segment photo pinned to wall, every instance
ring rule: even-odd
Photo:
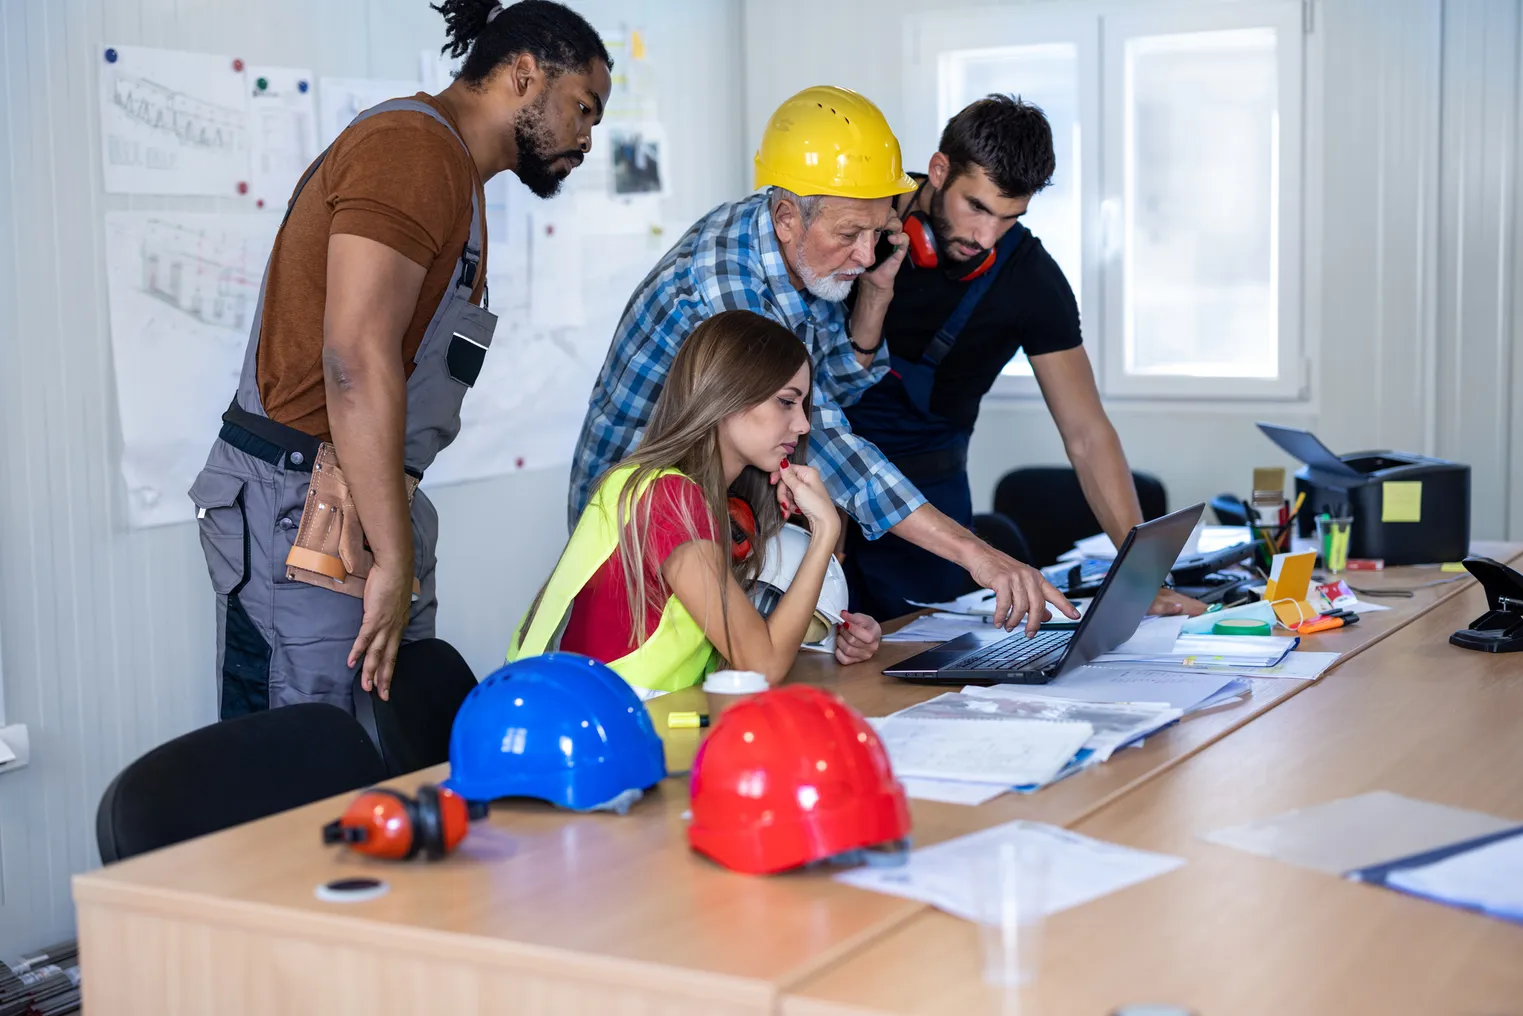
[[[339,78],[325,78],[320,79],[320,139],[323,145],[329,145],[361,112],[388,99],[413,97],[420,89],[420,81],[373,79]]]
[[[664,171],[666,151],[665,132],[657,122],[645,121],[631,124],[613,124],[608,127],[608,142],[612,159],[611,192],[618,197],[651,196],[665,196],[669,194],[668,174]]]
[[[248,192],[250,164],[250,127],[243,61],[234,57],[131,46],[105,46],[98,51],[100,116],[105,190],[109,193],[235,197]]]
[[[247,78],[252,131],[252,150],[249,195],[258,209],[283,210],[302,174],[318,154],[317,137],[316,80],[309,69],[255,66],[248,69]]]

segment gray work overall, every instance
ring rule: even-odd
[[[237,391],[206,464],[188,493],[198,509],[200,536],[217,602],[217,675],[221,718],[306,701],[327,701],[353,712],[352,688],[356,671],[346,661],[361,626],[364,602],[356,597],[287,578],[285,562],[299,526],[319,443],[316,438],[269,419],[260,400],[256,366],[264,298],[263,284]],[[422,338],[406,388],[404,465],[417,478],[459,432],[462,399],[479,374],[497,317],[470,302],[484,238],[483,212],[473,191],[470,233],[453,277]],[[435,575],[438,516],[426,495],[419,489],[411,506],[416,574],[421,590],[413,603],[404,642],[433,637],[437,605]],[[413,111],[442,122],[464,143],[437,110],[417,100],[396,99],[365,110],[354,122],[388,111]],[[287,209],[287,218],[307,181],[327,154],[323,153],[299,183]]]

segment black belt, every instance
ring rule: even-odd
[[[239,407],[235,399],[222,416],[224,423],[218,436],[228,444],[258,459],[294,470],[311,472],[321,443],[316,437],[263,416],[248,412]],[[404,471],[421,481],[423,472],[404,466]]]
[[[928,482],[967,471],[967,450],[965,444],[954,447],[926,452],[889,456],[889,460],[912,482]]]
[[[219,435],[221,440],[254,457],[273,464],[300,471],[310,472],[317,458],[320,442],[313,436],[260,415],[245,411],[234,401],[223,415],[223,425]]]

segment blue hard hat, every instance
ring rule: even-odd
[[[451,777],[443,785],[469,800],[483,801],[512,796],[534,797],[577,811],[605,808],[621,809],[666,776],[663,746],[643,703],[627,683],[603,663],[575,653],[555,652],[512,662],[487,677],[465,698],[454,720],[450,744]]]

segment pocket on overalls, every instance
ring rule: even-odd
[[[188,493],[196,507],[199,533],[214,591],[221,596],[231,594],[243,585],[247,566],[247,526],[242,497],[246,482],[244,478],[212,470],[202,470]]]
[[[449,342],[446,352],[446,364],[450,378],[468,388],[473,387],[479,376],[496,327],[497,316],[464,300],[458,300],[443,325],[449,330]]]

